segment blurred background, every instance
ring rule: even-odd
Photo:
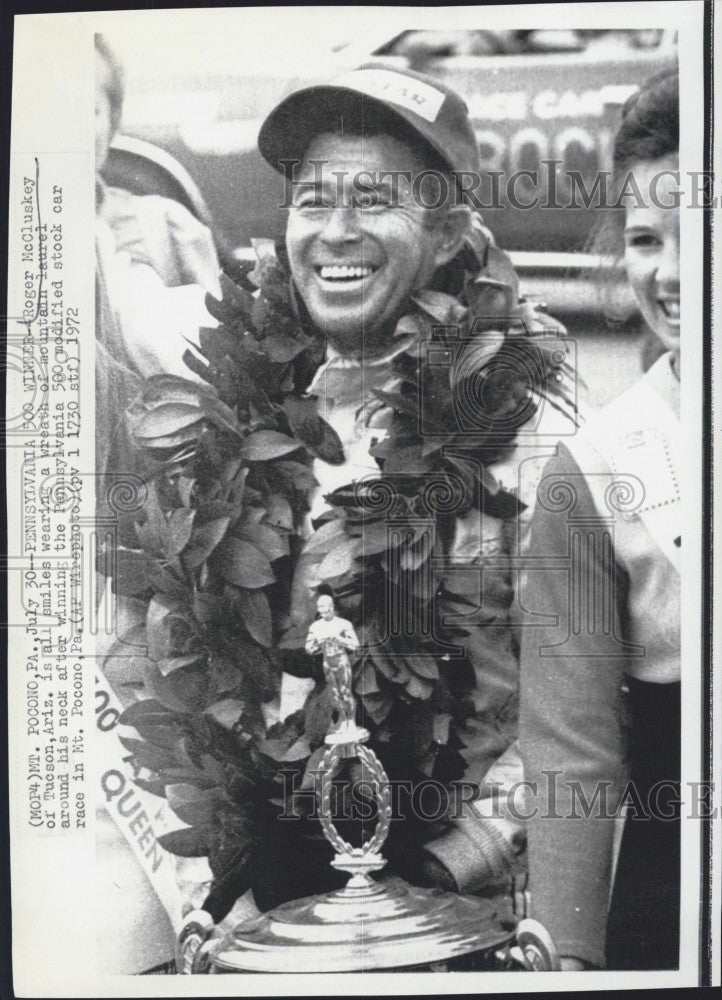
[[[157,193],[179,200],[210,225],[225,268],[248,255],[251,237],[282,237],[285,225],[283,181],[259,155],[255,144],[263,118],[286,94],[372,60],[423,72],[449,83],[467,99],[486,170],[503,172],[497,206],[483,209],[484,220],[504,249],[511,251],[526,296],[546,303],[548,310],[564,322],[577,347],[579,369],[587,385],[590,405],[599,406],[637,380],[648,335],[623,280],[601,285],[589,243],[597,213],[577,197],[578,207],[543,207],[546,201],[567,205],[571,193],[567,171],[577,171],[590,193],[599,171],[611,169],[612,144],[623,102],[645,79],[677,60],[675,33],[664,30],[418,30],[401,26],[398,7],[390,18],[354,8],[345,26],[322,20],[323,12],[311,9],[303,31],[283,31],[283,11],[278,9],[278,32],[257,39],[244,34],[172,33],[150,40],[122,30],[104,35],[125,68],[126,88],[122,125],[103,173],[108,183],[140,194]],[[504,178],[522,170],[536,173],[538,182],[518,183],[515,193],[522,202],[540,201],[539,207],[523,210],[507,203]],[[485,205],[494,201],[489,179],[478,193]],[[550,189],[549,159],[560,161]]]

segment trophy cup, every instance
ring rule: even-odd
[[[342,889],[284,903],[271,911],[238,924],[231,932],[220,936],[209,915],[201,910],[189,914],[178,938],[176,962],[180,973],[282,972],[286,973],[419,970],[444,971],[450,968],[555,968],[553,943],[549,940],[542,958],[525,954],[536,942],[535,929],[545,930],[530,920],[519,925],[501,901],[455,894],[434,888],[416,888],[397,877],[373,878],[387,863],[381,853],[392,815],[389,779],[374,752],[365,746],[370,732],[356,724],[351,669],[347,650],[353,647],[355,636],[349,623],[331,614],[325,617],[319,603],[322,618],[310,628],[307,651],[323,652],[323,668],[338,715],[337,723],[325,738],[326,747],[318,767],[321,780],[319,817],[325,835],[337,853],[331,864],[351,876]],[[345,758],[357,758],[375,795],[378,810],[376,830],[360,847],[354,847],[340,835],[331,818],[331,792],[333,775]],[[527,947],[513,946],[513,937],[524,924]],[[317,624],[319,637],[311,636]]]

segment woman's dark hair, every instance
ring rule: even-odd
[[[624,245],[625,208],[620,202],[620,195],[635,165],[641,161],[650,161],[678,152],[679,146],[679,84],[678,69],[672,68],[661,72],[650,78],[627,101],[622,110],[622,118],[614,143],[612,179],[606,206],[599,210],[600,217],[590,242],[590,250],[603,258],[602,280],[608,294],[611,290],[606,281],[612,282],[620,274]],[[606,310],[610,320],[615,318],[609,295],[604,294]]]
[[[679,148],[679,88],[678,71],[674,69],[657,74],[646,82],[641,89],[628,99],[622,111],[622,122],[615,138],[614,155],[614,179],[624,183],[620,174],[625,173],[636,162],[643,160],[653,160],[677,152]]]
[[[109,77],[105,88],[109,99],[112,134],[116,133],[120,127],[124,97],[124,73],[120,63],[103,35],[95,33],[95,49],[104,61],[109,70]]]

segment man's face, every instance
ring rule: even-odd
[[[334,616],[334,604],[332,599],[328,597],[321,597],[317,603],[317,609],[322,618],[326,620],[331,620]]]
[[[429,210],[414,201],[411,181],[399,176],[371,184],[390,172],[405,172],[413,178],[426,168],[422,160],[409,146],[390,135],[367,137],[329,133],[315,137],[307,151],[289,213],[286,241],[293,279],[315,325],[331,339],[342,353],[359,356],[390,349],[391,324],[398,319],[408,296],[426,285],[443,259],[443,228],[429,223]],[[376,204],[365,208],[357,177],[363,170],[363,187],[373,187]],[[309,161],[322,161],[321,171]]]
[[[107,89],[110,78],[110,71],[104,59],[96,51],[95,104],[95,159],[96,171],[100,171],[106,161],[112,136],[111,107]]]

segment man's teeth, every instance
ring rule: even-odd
[[[370,266],[325,265],[320,267],[319,272],[322,279],[327,280],[351,280],[365,278],[372,274],[374,269]]]

